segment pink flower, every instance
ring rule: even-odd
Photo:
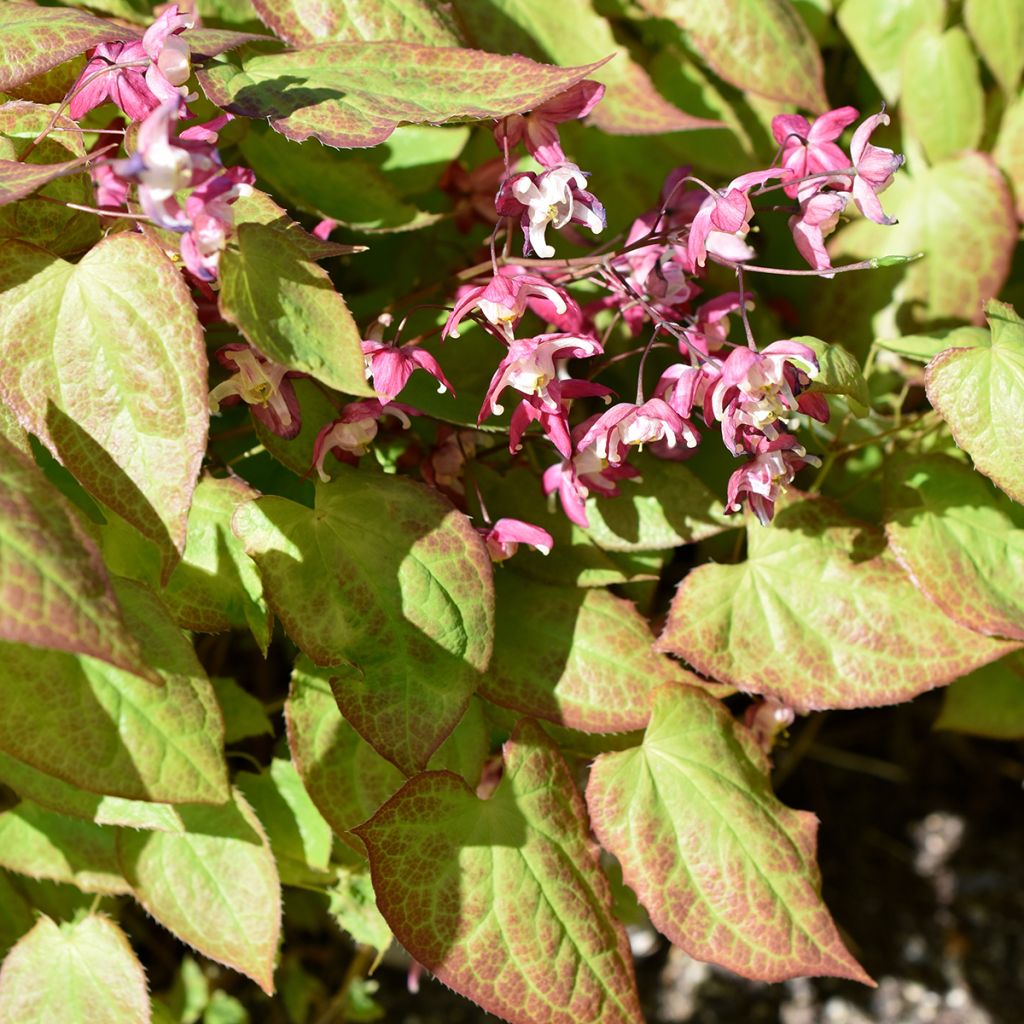
[[[273,433],[287,439],[295,437],[299,432],[301,425],[299,404],[289,379],[305,375],[286,368],[267,359],[250,346],[233,342],[219,349],[216,354],[218,361],[226,368],[234,371],[230,377],[215,387],[209,394],[210,413],[217,414],[222,405],[230,405],[242,401],[248,404],[253,415]]]
[[[740,293],[730,291],[704,303],[696,310],[696,322],[684,328],[683,334],[690,345],[705,355],[709,355],[721,349],[728,338],[729,328],[728,315],[740,308]],[[753,308],[753,301],[749,294],[746,297],[746,306],[748,310]],[[689,350],[680,342],[680,351],[689,355]]]
[[[403,390],[415,369],[420,368],[432,375],[439,383],[438,394],[450,390],[454,397],[454,390],[446,379],[440,366],[434,357],[422,348],[412,345],[398,347],[375,340],[364,340],[361,344],[367,368],[368,377],[372,377],[375,390],[383,402],[390,402]]]
[[[594,81],[582,81],[524,115],[512,115],[498,122],[494,130],[496,140],[500,147],[505,139],[510,148],[523,140],[528,151],[544,167],[555,167],[565,161],[565,156],[561,148],[556,124],[585,117],[601,99],[605,90],[604,86]]]
[[[853,198],[858,207],[867,218],[877,223],[887,225],[894,224],[896,220],[885,215],[877,196],[890,185],[895,173],[904,162],[904,156],[895,154],[892,150],[873,146],[867,141],[878,125],[888,125],[891,119],[883,110],[880,114],[867,118],[855,131],[851,144],[851,153],[856,173],[853,184]]]
[[[551,334],[513,341],[506,356],[500,363],[491,380],[478,419],[478,423],[491,414],[501,415],[505,410],[497,401],[505,387],[511,387],[525,395],[536,395],[545,408],[552,412],[559,412],[559,400],[550,392],[550,385],[557,380],[556,361],[572,358],[583,358],[602,353],[601,345],[592,338],[563,334]]]
[[[629,403],[621,403],[614,406],[595,420],[580,440],[577,449],[582,450],[592,445],[597,458],[613,466],[621,464],[632,445],[638,447],[660,441],[671,450],[681,441],[689,448],[696,447],[699,437],[691,424],[682,418],[664,400],[653,398],[639,406]]]
[[[553,539],[547,531],[535,525],[513,518],[501,518],[491,526],[476,528],[484,540],[493,562],[501,562],[513,556],[517,551],[520,543],[524,543],[545,555],[549,554],[553,546]]]
[[[728,483],[726,513],[733,514],[742,510],[742,503],[745,499],[762,525],[767,526],[773,517],[775,503],[793,479],[797,471],[807,465],[820,466],[820,460],[808,454],[793,435],[784,434],[773,439],[761,438],[757,446],[754,458],[732,474]]]
[[[524,432],[532,422],[538,422],[545,434],[563,456],[567,458],[573,453],[568,423],[568,408],[572,399],[584,397],[604,397],[612,394],[611,388],[585,380],[566,379],[552,381],[548,387],[548,397],[557,403],[557,410],[552,410],[539,396],[531,395],[523,400],[512,415],[509,430],[509,451],[514,453],[522,449],[521,439]]]
[[[474,309],[478,308],[488,322],[498,330],[505,341],[510,344],[514,338],[514,329],[533,300],[540,298],[549,301],[558,315],[564,315],[572,308],[579,314],[579,307],[565,292],[535,274],[509,272],[513,268],[504,268],[485,286],[467,288],[457,302],[442,331],[442,338],[459,336],[458,325]]]
[[[355,464],[360,456],[366,454],[378,431],[378,421],[384,416],[397,417],[405,430],[411,426],[409,415],[418,415],[417,410],[401,403],[384,403],[374,398],[351,403],[345,406],[340,417],[321,428],[315,440],[313,454],[314,466],[322,482],[329,482],[330,476],[325,472],[324,463],[328,454],[332,453],[341,461]]]
[[[850,192],[836,191],[817,191],[819,192],[800,196],[800,213],[789,218],[789,225],[797,249],[811,267],[824,271],[831,269],[831,264],[824,240],[836,227],[840,216],[845,209],[850,196]],[[821,273],[823,278],[833,278],[835,273]]]
[[[195,25],[194,16],[190,13],[179,15],[177,5],[171,5],[145,32],[141,43],[152,63],[146,72],[146,81],[152,93],[162,102],[183,94],[183,89],[191,74],[190,58],[191,54],[189,45],[179,34]]]
[[[664,371],[654,389],[653,397],[663,400],[683,419],[689,420],[694,406],[702,401],[708,377],[703,368],[684,363],[678,363],[669,367]]]
[[[254,173],[247,168],[231,167],[222,174],[195,189],[186,200],[186,214],[192,225],[182,238],[181,253],[186,266],[199,280],[211,281],[216,279],[219,257],[225,246],[234,222],[234,214],[229,205],[238,197],[250,193],[255,179]]]
[[[786,194],[795,199],[803,187],[799,179],[823,173],[849,171],[851,161],[835,142],[846,127],[858,117],[858,111],[849,105],[829,112],[816,119],[812,125],[800,115],[780,115],[773,118],[771,128],[773,135],[782,148],[782,165],[796,181],[784,187]],[[820,189],[827,179],[821,179],[811,183]],[[849,188],[849,175],[840,179]]]

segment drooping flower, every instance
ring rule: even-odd
[[[869,144],[869,137],[879,125],[888,125],[891,119],[884,111],[867,119],[856,129],[851,144],[851,154],[856,172],[852,192],[855,203],[867,218],[879,224],[890,225],[897,222],[885,214],[877,196],[891,184],[894,174],[902,165],[905,159],[902,154],[896,154],[891,150]]]
[[[217,414],[222,405],[230,405],[242,401],[248,404],[253,415],[272,432],[286,439],[295,438],[301,427],[300,408],[290,379],[305,375],[274,363],[247,344],[234,343],[221,347],[215,357],[227,369],[233,371],[230,377],[215,387],[209,394],[210,413]]]
[[[572,452],[568,415],[569,405],[573,399],[585,397],[606,397],[612,394],[611,388],[590,381],[574,379],[556,379],[548,384],[548,394],[545,400],[536,395],[529,395],[521,401],[511,417],[509,431],[509,451],[514,453],[522,449],[521,439],[524,432],[532,422],[537,422],[545,434],[563,456],[568,458]],[[558,407],[552,410],[547,403],[548,399],[554,400]]]
[[[817,457],[809,455],[795,437],[784,433],[773,439],[762,437],[756,447],[753,459],[731,475],[727,489],[726,514],[733,514],[741,511],[745,500],[763,526],[767,526],[773,517],[775,503],[794,478],[797,471],[807,465],[820,466],[820,461]]]
[[[520,268],[504,268],[485,285],[464,289],[442,330],[442,338],[459,337],[458,325],[474,309],[479,309],[487,321],[494,326],[508,344],[513,341],[515,327],[527,310],[532,300],[539,298],[547,300],[559,315],[566,314],[572,307],[579,314],[578,305],[564,290],[556,287],[538,275],[526,273],[516,273]]]
[[[382,401],[390,402],[403,390],[415,369],[420,368],[435,377],[439,384],[438,393],[449,391],[454,395],[454,390],[446,378],[436,359],[424,349],[414,345],[397,346],[377,340],[365,340],[361,343],[368,376],[372,378],[375,390]]]
[[[327,483],[331,478],[323,467],[328,454],[332,454],[341,461],[353,464],[357,463],[359,457],[367,453],[369,446],[378,433],[378,422],[384,416],[390,416],[399,420],[404,429],[411,427],[409,416],[420,414],[413,407],[400,403],[384,403],[376,399],[368,399],[350,403],[344,407],[340,417],[322,427],[314,442],[313,465],[322,481]]]
[[[508,116],[497,123],[494,130],[496,140],[500,147],[506,140],[510,148],[523,140],[528,151],[542,165],[550,168],[565,162],[565,155],[561,147],[556,124],[586,117],[604,95],[605,87],[596,81],[581,81],[528,113]]]
[[[545,555],[549,554],[554,543],[549,532],[535,525],[513,518],[500,518],[492,526],[476,528],[484,540],[492,561],[501,562],[513,556],[517,551],[520,543],[524,543]]]
[[[248,168],[232,167],[195,189],[187,198],[185,210],[191,225],[182,238],[181,253],[186,266],[199,280],[215,281],[220,257],[234,223],[234,215],[230,205],[239,197],[250,193],[256,176]]]
[[[663,442],[665,447],[673,450],[680,442],[691,449],[699,443],[699,436],[691,423],[681,417],[663,399],[653,398],[640,405],[621,403],[613,406],[595,420],[580,440],[578,449],[586,449],[592,445],[597,458],[613,466],[621,464],[628,454],[630,447],[639,447],[656,442]]]
[[[850,193],[842,191],[817,191],[800,197],[800,212],[789,219],[789,225],[797,249],[811,267],[823,271],[829,271],[832,265],[824,240],[836,227],[850,197]],[[822,272],[821,277],[834,278],[834,273]]]
[[[818,117],[811,125],[804,117],[797,115],[779,115],[773,118],[771,128],[773,135],[782,148],[781,160],[783,166],[795,180],[784,189],[788,196],[795,198],[811,184],[820,189],[829,178],[801,184],[800,180],[810,175],[849,171],[851,161],[835,141],[847,126],[859,116],[857,109],[851,106],[843,106]],[[849,173],[837,180],[848,190],[850,186]]]

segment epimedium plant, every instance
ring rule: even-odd
[[[310,892],[362,949],[383,952],[393,939],[448,986],[511,1022],[641,1021],[628,937],[612,906],[628,888],[664,937],[694,956],[762,981],[824,974],[871,983],[822,902],[814,816],[784,805],[771,790],[771,749],[801,714],[896,703],[951,683],[941,725],[990,736],[1022,736],[1024,323],[1001,293],[1018,233],[1021,31],[1012,6],[966,2],[960,26],[937,0],[879,23],[880,1],[846,0],[833,24],[825,4],[762,2],[545,5],[536,0],[212,2],[193,9],[111,0],[86,6],[0,6],[0,347],[4,712],[0,719],[2,945],[0,1020],[142,1021],[198,1018],[149,993],[144,969],[118,921],[133,901],[186,945],[286,998],[280,1020],[373,1019],[373,1007],[353,1005],[353,971],[325,1009],[288,942],[289,892]],[[936,117],[921,64],[948,70],[962,117]],[[854,106],[828,103],[820,46],[842,54]],[[243,1003],[221,992],[221,1011],[245,1015]],[[62,883],[59,899],[32,880]]]

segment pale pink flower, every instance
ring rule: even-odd
[[[355,465],[359,457],[367,453],[378,432],[378,422],[385,415],[397,418],[405,430],[411,426],[410,415],[418,415],[417,410],[401,403],[384,403],[376,399],[369,399],[350,403],[344,407],[340,417],[321,428],[315,440],[313,454],[314,466],[322,482],[328,482],[330,477],[323,467],[328,454],[332,454],[341,461]]]
[[[531,304],[531,300],[546,299],[559,315],[565,315],[572,307],[579,314],[578,306],[563,290],[554,286],[538,275],[526,273],[516,273],[520,268],[503,268],[486,286],[476,286],[463,290],[442,331],[442,338],[459,336],[459,324],[473,309],[479,309],[488,323],[495,327],[505,341],[510,344],[514,338],[514,329]]]
[[[888,149],[872,146],[867,139],[879,125],[888,125],[891,119],[884,111],[867,119],[856,129],[851,144],[851,154],[856,172],[852,192],[855,203],[865,216],[876,223],[890,225],[897,221],[885,215],[877,196],[891,184],[894,174],[902,166],[905,157]]]
[[[808,185],[815,185],[819,190],[828,179],[821,179],[801,185],[799,180],[807,176],[833,172],[847,172],[845,177],[841,176],[840,181],[848,189],[850,185],[849,173],[851,161],[835,141],[859,115],[855,107],[847,106],[830,111],[810,123],[800,115],[779,115],[773,118],[771,128],[773,135],[782,148],[782,165],[790,173],[786,176],[798,179],[785,187],[786,194],[793,198]]]
[[[824,240],[836,227],[850,197],[850,193],[841,191],[818,191],[812,194],[808,193],[800,195],[800,213],[789,218],[789,225],[797,249],[810,266],[818,270],[827,271],[831,269],[831,264]],[[822,278],[834,278],[834,273],[821,273]]]
[[[272,362],[247,344],[233,343],[220,348],[216,354],[217,360],[227,369],[233,371],[232,375],[209,392],[210,413],[217,414],[222,405],[231,405],[241,401],[249,405],[251,413],[272,432],[286,439],[294,438],[301,428],[300,409],[290,378],[305,375]]]

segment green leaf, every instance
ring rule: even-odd
[[[747,978],[773,982],[806,975],[839,977],[872,983],[846,949],[820,896],[821,879],[815,860],[817,820],[813,814],[787,809],[772,793],[763,757],[722,703],[691,687],[665,686],[655,694],[650,725],[639,748],[598,756],[587,787],[587,806],[601,844],[619,859],[624,877],[663,934],[696,959],[716,963]]]
[[[625,932],[610,912],[611,893],[590,840],[585,809],[570,772],[554,745],[537,725],[526,719],[518,728],[504,750],[505,772],[491,799],[478,800],[461,779],[447,773],[424,773],[410,780],[372,819],[355,830],[368,849],[378,905],[401,944],[445,984],[514,1024],[571,1024],[599,1020],[604,1024],[642,1021]]]
[[[122,931],[106,917],[91,914],[76,922],[58,925],[48,917],[41,917],[32,930],[12,949],[0,970],[0,1019],[21,1024],[51,1024],[58,1020],[67,1024],[149,1024],[151,1017],[145,974]]]
[[[204,955],[238,971],[255,981],[268,995],[273,993],[273,967],[280,927],[280,886],[274,859],[260,823],[243,798],[236,791],[233,801],[219,806],[184,806],[179,809],[187,832],[180,834],[121,830],[118,835],[118,851],[123,870],[138,900],[159,923]]]
[[[326,271],[308,260],[297,244],[272,227],[249,223],[237,226],[237,250],[227,250],[221,255],[219,305],[222,315],[241,330],[249,342],[274,361],[295,370],[307,372],[329,386],[354,395],[373,395],[366,382],[359,332],[341,295],[336,292]]]
[[[205,449],[208,422],[206,364],[202,333],[187,285],[156,243],[139,234],[118,233],[108,236],[74,265],[25,244],[10,241],[0,248],[0,386],[23,424],[75,472],[88,491],[134,525],[161,548],[165,577],[184,548],[189,507]]]
[[[928,399],[947,423],[958,445],[970,454],[976,468],[990,478],[1016,502],[1024,501],[1024,323],[1011,306],[991,299],[984,308],[992,334],[973,347],[951,349],[934,358],[924,370]]]
[[[271,127],[297,142],[314,136],[325,144],[342,148],[372,147],[387,139],[400,122],[437,123],[458,119],[490,119],[530,109],[589,76],[601,62],[565,69],[538,64],[525,58],[499,56],[478,51],[395,42],[328,42],[286,54],[248,56],[240,66],[216,60],[197,74],[204,91],[213,103],[242,116],[270,118]]]
[[[653,639],[648,624],[631,603],[604,590],[544,585],[507,570],[496,573],[496,628],[494,656],[480,691],[491,702],[585,732],[621,732],[644,727],[649,718],[649,692],[661,683],[686,681],[687,673],[668,658],[652,651]]]
[[[585,535],[599,547],[608,551],[640,552],[668,549],[702,540],[737,526],[736,522],[724,516],[721,503],[710,490],[689,468],[678,462],[646,457],[636,464],[641,473],[641,479],[622,481],[620,496],[613,498],[593,498],[588,501],[587,514],[590,525]]]
[[[951,618],[966,627],[985,634],[1024,641],[1024,596],[1020,584],[1024,577],[1024,512],[967,466],[945,455],[927,455],[891,460],[887,464],[887,536],[892,550],[920,590]]]
[[[980,141],[984,125],[984,98],[977,61],[966,33],[958,26],[943,32],[919,31],[911,37],[904,50],[904,66],[901,111],[907,128],[920,141],[930,161],[934,163],[965,150],[974,149]]]
[[[449,5],[439,5],[429,0],[282,0],[254,0],[253,4],[263,22],[281,38],[296,47],[337,40],[360,40],[367,41],[388,40],[436,46],[458,46],[463,41]]]
[[[827,343],[819,339],[807,336],[798,336],[791,340],[809,346],[814,351],[818,359],[819,371],[811,386],[812,391],[825,394],[841,395],[847,398],[851,409],[858,417],[868,414],[871,402],[868,386],[858,361],[841,345]]]
[[[211,681],[225,721],[225,742],[231,744],[247,738],[263,735],[273,735],[274,730],[263,704],[230,677],[213,677]]]
[[[78,166],[78,161],[68,161],[57,164],[31,164],[0,159],[0,207],[21,199],[34,192],[43,185],[67,173]]]
[[[338,925],[351,936],[357,944],[371,946],[380,958],[391,944],[393,937],[390,928],[378,909],[371,879],[367,870],[341,870],[339,881],[329,891],[329,913]]]
[[[125,894],[131,892],[131,888],[120,873],[116,852],[116,830],[52,812],[27,801],[23,801],[0,815],[0,866],[31,877],[72,884],[84,892],[106,894]]]
[[[904,358],[919,362],[926,363],[943,351],[950,348],[971,347],[983,342],[988,333],[984,328],[973,327],[959,327],[916,335],[903,335],[896,338],[879,340],[875,343],[877,347],[897,354]]]
[[[251,772],[239,772],[235,781],[267,832],[282,884],[308,885],[324,881],[329,865],[332,843],[331,829],[309,796],[294,765],[287,759],[275,758],[268,769],[257,775]]]
[[[6,441],[0,438],[0,637],[6,641],[89,655],[125,669],[146,673],[139,646],[127,629],[99,551],[71,507],[30,460]]]
[[[9,949],[16,943],[18,939],[32,928],[36,917],[30,904],[14,883],[11,877],[7,872],[0,870],[0,958],[4,957]]]
[[[658,648],[683,657],[702,674],[732,683],[743,690],[771,695],[799,710],[877,706],[903,701],[951,680],[1013,649],[1013,645],[987,638],[957,625],[916,589],[886,548],[882,532],[843,515],[823,499],[796,500],[780,510],[769,528],[748,522],[748,560],[734,565],[708,564],[691,571],[677,591]]]
[[[934,728],[1005,740],[1024,740],[1024,659],[1018,652],[983,667],[952,683],[945,693],[943,707]]]
[[[970,151],[912,175],[904,167],[881,199],[887,213],[900,221],[895,227],[875,224],[862,218],[837,233],[829,251],[836,257],[870,258],[883,252],[926,253],[925,258],[907,265],[898,295],[905,304],[922,304],[912,312],[918,320],[963,319],[981,323],[983,300],[999,292],[1008,272],[1018,233],[1012,197],[997,166],[987,154]],[[858,281],[846,286],[855,289],[851,301],[863,303],[863,283]]]
[[[215,697],[192,648],[155,596],[137,584],[117,580],[116,589],[129,629],[144,650],[161,681],[160,685],[87,656],[76,656],[57,651],[42,651],[14,644],[1,645],[0,681],[4,694],[4,714],[0,716],[0,751],[44,773],[96,793],[161,802],[222,802],[228,795],[223,749],[223,727]]]
[[[1015,197],[1017,216],[1024,221],[1024,96],[1020,96],[1009,104],[1003,115],[998,134],[992,152],[993,158],[1009,180]]]
[[[91,205],[95,202],[94,188],[88,174],[83,170],[78,173],[59,177],[41,187],[40,194],[0,208],[0,238],[20,239],[45,248],[56,255],[75,253],[87,248],[99,239],[99,219],[91,213],[68,208],[64,203]],[[8,102],[0,106],[0,159],[12,162],[23,168],[21,175],[32,175],[43,169],[49,177],[52,166],[87,159],[81,133],[75,122],[62,115],[55,120],[53,108],[29,102]],[[54,128],[35,148],[26,153],[30,144],[52,123]]]
[[[1018,0],[964,0],[964,21],[973,42],[1005,93],[1011,95],[1015,94],[1024,66],[1024,12]]]
[[[668,18],[685,30],[691,43],[712,70],[730,84],[767,98],[795,104],[816,113],[824,113],[829,105],[824,92],[822,58],[814,39],[789,0],[639,0],[641,6],[652,16]]]
[[[604,131],[615,134],[655,134],[720,126],[720,122],[693,116],[673,105],[656,90],[645,68],[633,58],[628,48],[618,43],[607,19],[597,13],[593,0],[561,0],[557,5],[540,0],[456,0],[455,7],[476,45],[487,51],[509,54],[521,53],[527,56],[563,64],[602,60],[614,53],[614,58],[587,76],[606,85],[607,92],[588,119]]]
[[[261,570],[269,602],[292,639],[319,666],[335,666],[336,694],[345,715],[367,740],[408,775],[422,768],[462,715],[490,657],[493,632],[493,596],[490,561],[483,543],[467,518],[434,491],[405,478],[340,467],[333,483],[317,486],[315,510],[278,497],[266,497],[239,507],[233,526]]]
[[[300,658],[293,671],[289,695],[285,709],[290,752],[308,793],[337,835],[361,852],[361,845],[346,833],[372,815],[403,783],[404,777],[394,765],[375,751],[343,717],[332,695],[329,670],[315,668],[304,658]]]
[[[139,38],[136,31],[82,12],[59,8],[38,7],[33,4],[6,3],[0,6],[0,91],[8,91],[102,42],[114,40],[128,40]]]
[[[844,0],[837,13],[838,22],[858,57],[870,74],[887,102],[895,104],[900,94],[904,53],[911,36],[919,30],[940,33],[945,23],[946,5],[945,0]]]

